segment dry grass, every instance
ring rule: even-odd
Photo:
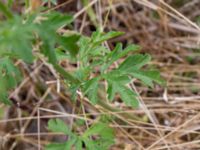
[[[49,118],[63,118],[70,127],[78,119],[84,119],[86,123],[84,128],[79,129],[79,133],[83,130],[101,114],[106,114],[115,116],[124,121],[123,125],[113,121],[111,126],[116,128],[116,145],[113,146],[113,150],[200,150],[200,70],[199,66],[200,60],[200,28],[195,22],[197,17],[200,16],[200,1],[196,0],[169,0],[165,2],[161,0],[155,0],[151,1],[143,0],[102,0],[101,2],[97,0],[93,0],[88,6],[93,6],[99,25],[106,31],[113,30],[124,31],[125,35],[110,41],[106,45],[112,48],[116,42],[131,43],[136,43],[142,46],[142,52],[146,52],[151,54],[153,58],[152,65],[158,68],[167,82],[167,87],[155,86],[154,90],[145,87],[136,81],[131,85],[140,95],[141,108],[135,109],[131,109],[119,102],[114,103],[111,107],[118,107],[123,111],[116,113],[110,112],[104,108],[92,105],[79,94],[79,99],[76,103],[72,103],[69,94],[51,66],[47,64],[42,60],[39,62],[35,62],[31,67],[21,62],[17,62],[26,77],[16,90],[11,93],[11,97],[15,105],[11,107],[1,106],[2,114],[0,122],[1,145],[0,149],[7,150],[30,149],[28,150],[42,149],[45,144],[52,139],[63,140],[62,136],[58,137],[51,133],[47,132],[46,126]],[[89,35],[94,30],[94,26],[91,21],[86,11],[88,7],[82,8],[79,1],[73,0],[67,2],[60,0],[58,6],[50,8],[74,13],[76,20],[74,24],[74,30]],[[142,118],[140,121],[124,117],[126,116],[121,113],[127,113],[131,115],[137,115]],[[74,66],[65,61],[61,63],[69,70],[74,68]],[[63,29],[62,32],[68,32]]]

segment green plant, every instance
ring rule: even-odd
[[[43,54],[54,67],[69,84],[69,87],[75,96],[77,90],[81,90],[89,99],[95,105],[98,101],[98,92],[101,82],[105,80],[108,84],[107,94],[108,92],[108,98],[112,101],[116,93],[120,94],[122,99],[127,105],[137,107],[138,103],[136,94],[126,86],[133,78],[137,78],[147,85],[153,87],[153,81],[161,83],[162,81],[159,75],[159,72],[150,70],[144,70],[141,68],[151,60],[150,55],[146,54],[130,54],[119,66],[114,69],[109,69],[109,67],[119,59],[124,57],[130,53],[139,50],[139,46],[135,45],[130,45],[126,48],[122,50],[122,44],[118,43],[112,52],[102,43],[123,33],[117,32],[102,33],[99,31],[94,32],[91,37],[86,37],[78,34],[66,35],[61,35],[56,32],[59,28],[72,22],[72,17],[63,15],[55,12],[52,12],[48,14],[41,14],[28,16],[14,16],[6,21],[0,23],[1,27],[0,32],[1,37],[0,42],[1,42],[0,49],[1,49],[0,56],[0,60],[5,63],[1,63],[1,70],[2,74],[1,78],[1,82],[6,84],[1,85],[1,91],[7,91],[17,85],[19,73],[13,74],[9,73],[13,70],[18,70],[12,63],[12,59],[21,59],[26,62],[30,63],[37,59],[37,53]],[[63,68],[59,66],[57,56],[64,56],[58,58],[69,58],[70,60],[78,62],[80,65],[76,71],[72,73],[67,72]],[[39,51],[34,53],[32,50],[32,46],[37,39],[43,41]],[[15,84],[7,86],[12,80],[15,80]],[[59,46],[55,47],[57,43]],[[44,18],[40,20],[39,18]]]
[[[122,48],[122,44],[118,43],[115,48],[111,52],[109,49],[102,45],[102,43],[114,37],[124,34],[120,32],[110,32],[105,34],[100,32],[101,31],[97,31],[92,34],[91,38],[86,37],[82,36],[79,41],[79,45],[80,49],[77,57],[80,64],[76,77],[81,81],[80,84],[76,84],[76,89],[81,88],[83,92],[89,99],[95,105],[98,101],[98,90],[102,81],[106,81],[108,85],[107,92],[109,101],[112,101],[116,93],[119,93],[123,101],[129,106],[138,107],[137,94],[126,86],[131,82],[134,77],[140,79],[144,83],[149,86],[153,87],[153,81],[161,83],[162,81],[159,75],[159,72],[150,70],[151,71],[142,70],[142,67],[150,61],[150,55],[135,54],[133,55],[129,53],[139,50],[140,47],[134,44],[130,45],[124,49]],[[130,54],[123,62],[113,69],[109,69],[111,65],[112,65],[118,60],[128,55]]]
[[[87,150],[105,150],[109,148],[110,146],[114,144],[114,130],[108,126],[108,123],[103,123],[99,122],[92,124],[90,128],[88,128],[85,132],[80,135],[77,134],[71,131],[62,120],[58,119],[53,119],[48,122],[48,129],[54,132],[61,133],[68,136],[68,140],[66,142],[62,143],[52,143],[46,146],[45,150],[69,150],[73,147],[75,147],[76,150],[82,150],[84,146]]]
[[[93,105],[98,104],[111,110],[114,110],[107,105],[105,99],[100,99],[99,95],[100,91],[104,91],[111,103],[114,99],[116,94],[119,94],[121,98],[127,106],[138,107],[137,94],[128,86],[135,77],[148,86],[153,87],[153,82],[163,83],[158,71],[148,69],[143,67],[152,59],[149,54],[135,54],[141,48],[137,45],[132,44],[123,49],[122,44],[118,43],[113,50],[111,50],[103,44],[109,39],[114,38],[123,34],[122,32],[117,32],[113,31],[106,33],[101,32],[98,30],[89,37],[75,33],[63,34],[59,33],[59,28],[70,25],[73,21],[73,17],[56,12],[40,13],[34,13],[23,15],[15,15],[0,1],[0,8],[6,19],[0,22],[0,95],[0,101],[6,104],[10,104],[12,103],[8,98],[8,92],[15,88],[21,80],[21,74],[19,69],[15,64],[15,60],[21,60],[27,63],[31,63],[40,59],[46,59],[47,63],[51,64],[54,68],[62,77],[71,93],[74,100],[76,100],[77,91],[80,91],[85,98],[86,96]],[[80,136],[73,133],[67,128],[61,120],[51,120],[49,123],[49,130],[62,132],[70,136],[70,140],[63,144],[59,144],[60,147],[64,146],[75,145],[77,147],[81,147],[82,142],[87,143],[88,149],[96,148],[98,144],[95,143],[101,142],[99,149],[107,149],[113,142],[111,137],[113,137],[112,130],[106,124],[98,123],[93,125]],[[66,59],[78,64],[76,71],[72,72],[67,71],[58,64],[61,60]],[[99,135],[103,137],[96,141],[91,140],[91,136],[104,128],[109,131],[107,136],[107,134],[103,132]],[[33,51],[33,47],[37,44],[39,40],[41,44],[38,49]],[[48,149],[52,149],[58,146],[57,144],[48,145]],[[123,61],[118,64],[119,58]],[[103,84],[107,82],[107,87]]]

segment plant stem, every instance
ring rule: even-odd
[[[81,82],[76,78],[66,71],[60,66],[57,64],[53,64],[54,68],[66,79],[70,81],[71,83],[80,84]],[[115,108],[114,108],[107,104],[105,101],[101,100],[96,103],[98,104],[105,109],[111,112],[119,112],[122,110]],[[128,119],[136,120],[140,121],[144,121],[143,120],[135,115],[131,115],[127,113],[120,113],[119,115],[123,116],[121,117],[126,117]],[[101,96],[103,94],[101,94],[100,93],[101,99],[105,99]]]

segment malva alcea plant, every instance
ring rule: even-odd
[[[99,97],[99,92],[105,89],[103,82],[107,84],[106,90],[107,98],[111,103],[115,98],[116,94],[119,94],[121,99],[127,106],[138,107],[139,103],[137,99],[137,95],[128,85],[136,78],[146,85],[152,87],[154,81],[160,84],[163,82],[158,71],[154,70],[142,69],[151,59],[150,55],[146,54],[135,54],[140,48],[138,45],[130,44],[124,50],[121,43],[117,43],[114,49],[110,49],[103,44],[108,40],[124,34],[121,32],[112,31],[107,33],[101,32],[98,30],[89,37],[76,33],[62,34],[58,32],[60,28],[68,25],[73,22],[73,17],[54,12],[20,15],[13,15],[6,6],[0,3],[1,10],[6,18],[6,19],[0,22],[0,101],[6,104],[12,104],[8,97],[9,97],[9,91],[17,87],[17,86],[22,80],[22,74],[14,63],[18,59],[30,64],[34,61],[36,61],[42,57],[46,58],[48,63],[51,64],[64,80],[74,100],[76,100],[77,91],[81,92],[93,105],[98,104],[105,107],[107,102]],[[67,142],[58,144],[51,144],[46,147],[47,150],[65,149],[66,150],[73,146],[78,150],[82,149],[82,143],[86,144],[88,149],[108,149],[114,142],[114,134],[113,129],[109,127],[108,123],[99,122],[93,125],[81,135],[74,133],[59,119],[49,121],[48,126],[51,131],[64,133],[70,137]],[[77,63],[78,65],[77,69],[73,72],[69,72],[60,66],[59,64],[64,58]],[[32,50],[37,40],[42,43],[37,50]],[[100,138],[96,140],[92,140],[91,136],[97,134]],[[113,68],[112,66],[120,59],[124,60]],[[101,132],[101,131],[106,129],[107,133]]]
[[[99,102],[98,93],[99,86],[101,81],[106,81],[108,85],[107,92],[109,101],[112,101],[116,93],[119,93],[122,99],[128,106],[138,107],[137,94],[126,86],[131,82],[134,77],[140,80],[145,84],[152,87],[154,81],[158,83],[162,83],[162,79],[161,79],[158,71],[150,70],[143,70],[142,67],[148,63],[151,59],[150,55],[146,54],[136,54],[132,55],[131,53],[139,50],[139,46],[135,45],[129,45],[124,50],[119,42],[112,51],[103,45],[103,42],[122,34],[121,32],[116,32],[102,33],[99,31],[94,32],[90,38],[79,34],[66,35],[62,35],[56,32],[59,28],[72,22],[72,17],[63,15],[56,12],[52,12],[48,14],[27,16],[25,17],[14,16],[6,21],[2,22],[0,32],[1,36],[0,40],[1,44],[0,46],[1,50],[0,54],[1,58],[1,62],[0,66],[1,72],[1,83],[1,100],[5,103],[9,103],[5,96],[8,90],[14,88],[20,80],[20,73],[13,63],[13,59],[20,59],[27,63],[31,63],[38,58],[38,52],[48,58],[48,62],[54,66],[54,67],[67,82],[73,94],[75,95],[77,90],[81,90],[85,96],[87,96],[92,103],[95,104]],[[59,64],[59,60],[64,58],[67,58],[71,60],[79,62],[80,65],[76,71],[71,73],[64,70]],[[32,46],[36,38],[42,40],[42,44],[39,51],[32,51]],[[128,55],[130,55],[120,64],[115,69],[110,69],[110,66],[118,60]]]

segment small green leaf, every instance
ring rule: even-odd
[[[88,67],[84,67],[84,68],[81,67],[78,69],[77,70],[74,74],[79,80],[85,82],[83,81],[87,80],[88,76],[89,76],[91,71],[91,67],[89,65]]]
[[[83,150],[82,141],[83,140],[78,139],[80,140],[77,140],[76,144],[75,142],[75,149],[78,150]]]
[[[78,43],[80,48],[79,51],[79,60],[83,62],[84,64],[88,59],[88,53],[90,52],[91,48],[90,49],[91,45],[90,40],[88,37],[82,36],[84,37],[81,37]]]
[[[75,57],[77,55],[79,48],[77,44],[78,41],[80,37],[80,35],[71,35],[67,36],[60,36],[59,38],[59,42],[65,50],[69,52],[72,57]]]
[[[98,84],[99,78],[94,78],[90,80],[85,82],[83,85],[83,91],[85,95],[88,95],[90,101],[94,104],[96,104],[98,100],[98,95],[97,97],[98,93]]]
[[[14,65],[11,60],[7,57],[3,58],[0,58],[0,99],[3,103],[7,104],[11,104],[11,103],[8,99],[8,94],[7,92],[13,88],[15,88],[21,79],[21,75],[19,71]]]
[[[68,25],[73,22],[73,17],[70,15],[65,15],[58,12],[53,12],[49,13],[46,13],[41,16],[42,17],[47,18],[42,21],[41,20],[41,24],[44,28],[45,30],[45,28],[49,30],[55,31],[59,29],[61,27]],[[45,31],[46,30],[42,31],[45,32]]]
[[[83,137],[88,137],[94,135],[99,135],[103,137],[104,138],[109,138],[107,139],[114,138],[114,130],[107,125],[109,124],[101,123],[95,123],[97,124],[93,124],[88,130],[86,130],[82,136]]]
[[[61,132],[67,134],[65,135],[69,135],[68,137],[68,141],[64,143],[56,143],[48,144],[45,148],[45,150],[71,150],[73,146],[76,150],[80,150],[83,149],[83,142],[85,145],[87,150],[107,150],[113,143],[114,145],[114,131],[113,129],[109,127],[108,123],[96,123],[94,124],[82,134],[83,135],[78,136],[74,133],[67,131],[66,133],[66,127],[67,127],[64,123],[64,122],[58,119],[53,119],[49,121],[48,126],[49,129],[55,132]],[[97,136],[96,139],[92,139],[91,137],[93,136]]]
[[[165,83],[164,79],[162,78],[159,71],[157,70],[151,70],[147,71],[143,71],[143,75],[144,74],[155,82],[159,84],[164,85]]]
[[[70,54],[66,53],[65,49],[64,49],[61,47],[57,48],[55,50],[57,60],[60,61],[66,60],[71,58]]]
[[[55,150],[53,149],[58,150],[56,149],[61,150],[71,150],[71,149],[73,145],[76,145],[77,140],[79,140],[77,136],[75,135],[77,134],[72,133],[71,130],[70,131],[68,127],[62,120],[58,119],[51,119],[50,121],[49,119],[48,125],[48,129],[54,132],[59,132],[64,133],[64,134],[69,136],[69,140],[67,142],[63,143],[56,143],[48,144],[45,148],[45,150]]]
[[[127,46],[117,57],[118,59],[125,56],[130,52],[134,52],[140,50],[141,48],[139,45],[131,44]]]
[[[108,89],[107,90],[108,98],[111,102],[113,100],[117,91],[117,88],[115,87],[119,86],[114,82],[109,82],[108,80]]]
[[[124,34],[123,32],[111,31],[107,33],[101,33],[100,30],[97,30],[97,31],[93,33],[92,38],[92,39],[94,42],[94,44],[101,44],[103,42],[113,38],[121,35]]]
[[[71,135],[72,133],[71,132],[63,121],[59,119],[51,119],[50,121],[49,119],[48,125],[48,129],[54,132],[59,132],[63,133],[67,135],[67,134]]]
[[[66,149],[67,145],[67,143],[50,143],[52,144],[47,144],[49,145],[45,146],[45,150],[69,150],[71,149]]]
[[[125,56],[130,52],[132,51],[136,51],[140,49],[141,48],[137,45],[132,44],[128,46],[128,47],[123,50],[122,48],[122,44],[120,43],[118,43],[115,47],[113,51],[112,51],[107,55],[105,57],[106,60],[104,65],[101,67],[101,71],[103,72],[112,64],[119,59]]]
[[[8,99],[8,95],[5,91],[5,93],[1,93],[0,96],[0,101],[7,105],[11,105],[13,103]],[[1,88],[1,87],[0,86],[0,88]]]
[[[111,102],[113,100],[115,95],[118,91],[118,86],[121,85],[125,85],[127,84],[132,80],[128,77],[130,76],[125,75],[122,75],[119,71],[115,70],[116,71],[112,71],[103,76],[107,81],[108,83],[108,88],[107,90],[108,98]]]
[[[108,69],[109,66],[119,59],[118,55],[122,52],[122,45],[123,44],[119,43],[115,46],[114,50],[105,56],[105,63],[101,68],[101,72],[103,72],[107,69]]]
[[[87,150],[100,150],[95,143],[95,142],[87,138],[84,138],[83,140],[87,148]]]
[[[136,108],[140,105],[139,104],[137,97],[137,94],[127,87],[126,87],[122,85],[118,85],[118,91],[122,99],[125,103],[127,106],[131,106],[135,108]]]
[[[164,82],[162,78],[161,79],[160,74],[159,72],[154,70],[155,71],[149,70],[151,71],[136,71],[131,73],[132,76],[138,79],[139,79],[145,84],[151,87],[153,87],[153,81],[159,84],[163,84]]]
[[[72,84],[69,88],[69,89],[71,93],[71,97],[72,101],[76,101],[77,97],[77,92],[80,87],[80,84]]]
[[[0,41],[1,45],[0,46],[1,50],[0,54],[2,55],[11,56],[20,59],[24,60],[26,62],[30,63],[33,61],[32,46],[32,41],[34,38],[33,33],[34,29],[34,25],[27,22],[23,20],[23,18],[18,16],[14,16],[13,19],[11,19],[7,21],[1,23],[0,35],[1,35]]]
[[[106,80],[113,82],[115,82],[119,84],[125,85],[129,83],[131,80],[129,77],[130,76],[125,75],[119,71],[118,70],[114,70],[109,72],[103,76]]]
[[[132,44],[127,47],[123,50],[122,48],[122,44],[120,43],[118,43],[112,52],[109,54],[107,59],[110,58],[111,58],[112,62],[116,61],[120,58],[124,57],[125,56],[130,52],[133,51],[131,52],[138,51],[140,48],[140,46]]]
[[[77,119],[75,123],[77,126],[81,126],[85,125],[85,120],[83,119]]]
[[[151,78],[150,78],[140,71],[134,71],[136,72],[132,72],[131,75],[136,78],[141,80],[142,82],[148,86],[153,87],[153,83]]]
[[[124,60],[126,61],[122,62],[118,68],[118,70],[128,72],[132,72],[132,71],[140,69],[142,67],[148,63],[151,59],[150,55],[146,54],[145,55],[139,54],[135,54],[137,55],[130,56],[126,59]]]
[[[102,55],[106,53],[109,53],[111,51],[106,48],[107,47],[102,46],[98,46],[96,47],[89,53],[91,57],[96,57],[100,56],[102,60]]]
[[[86,147],[89,149],[94,150],[92,149],[103,150],[107,150],[113,143],[114,145],[114,130],[107,125],[109,124],[101,123],[96,123],[94,124],[87,130],[85,132],[82,136],[83,139],[86,144]],[[98,136],[97,140],[89,140],[91,136]]]
[[[108,99],[112,101],[116,93],[119,93],[121,97],[121,98],[125,103],[125,104],[129,106],[136,107],[139,105],[138,102],[137,98],[137,94],[133,93],[135,92],[131,90],[127,87],[125,86],[132,80],[126,75],[122,75],[121,76],[120,71],[111,71],[111,72],[105,75],[104,76],[108,83],[108,87],[107,91],[108,95]]]
[[[39,35],[42,40],[43,43],[41,49],[43,50],[41,50],[44,55],[48,57],[49,62],[53,64],[57,63],[57,59],[55,49],[55,45],[61,41],[57,33],[56,33],[59,28],[65,26],[69,24],[73,21],[73,17],[72,16],[64,15],[60,13],[56,12],[52,12],[48,14],[44,14],[40,17],[46,18],[36,24],[37,26],[37,28],[36,29]]]

